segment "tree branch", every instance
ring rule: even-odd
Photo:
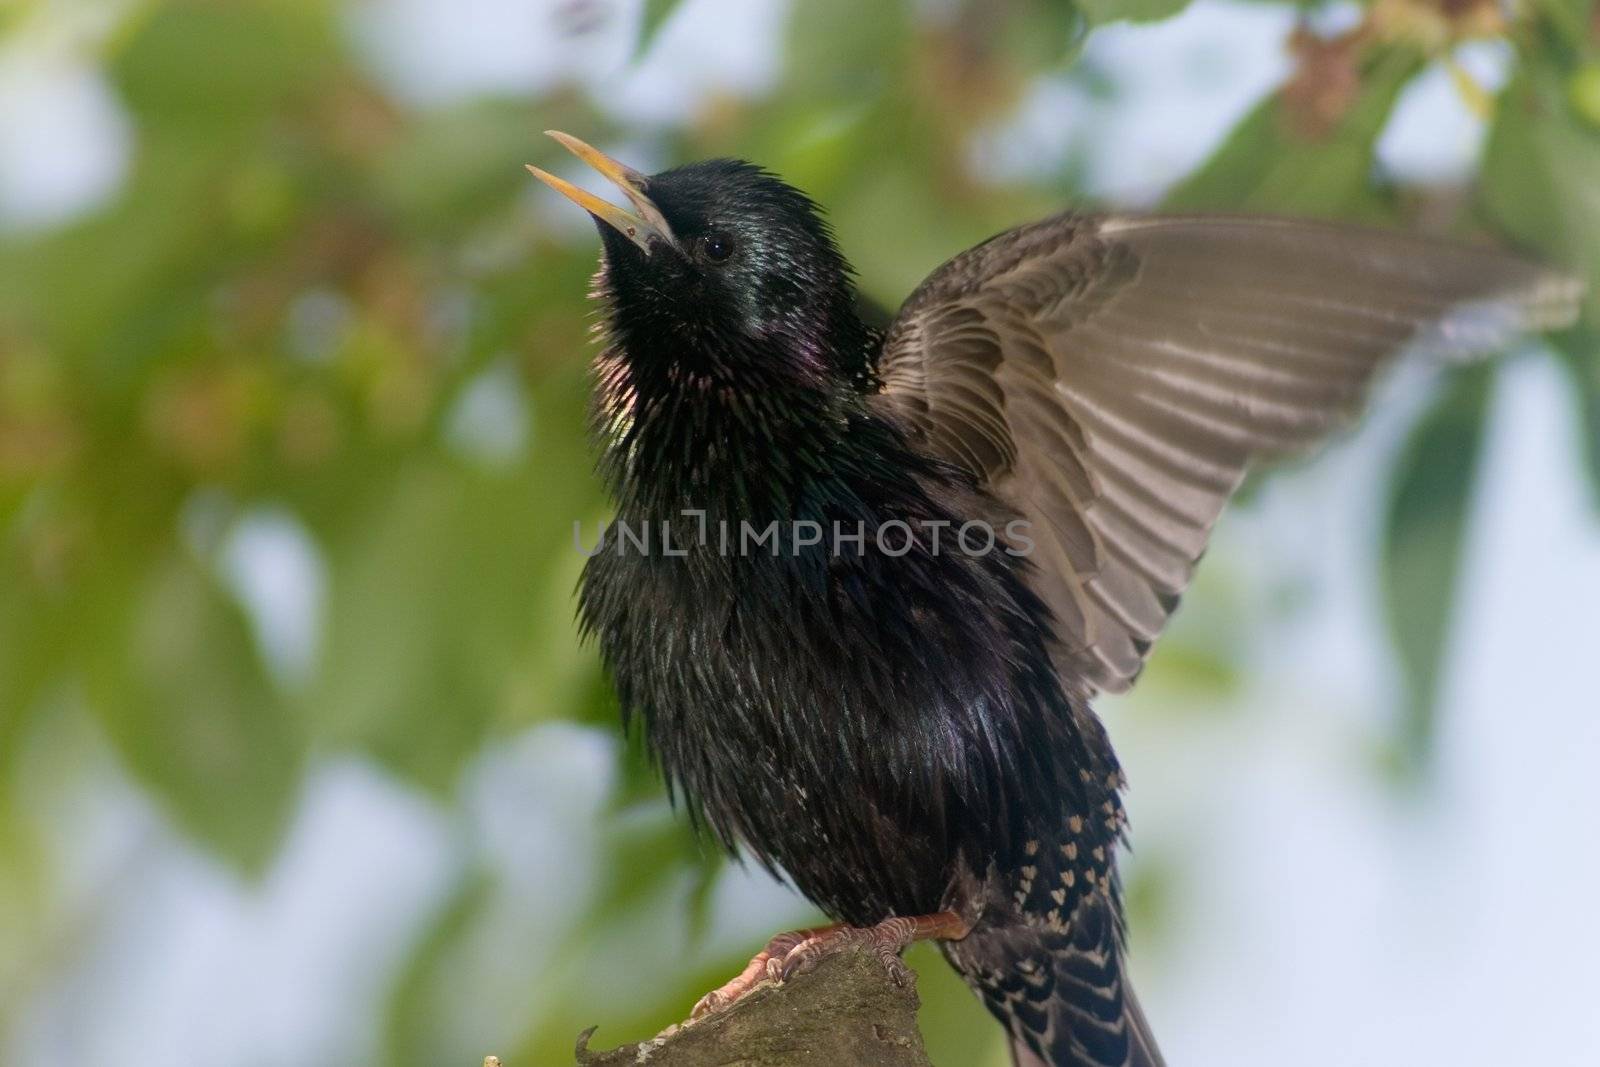
[[[886,1067],[930,1067],[916,1023],[918,1000],[914,987],[896,987],[884,967],[865,950],[856,949],[825,956],[813,970],[780,985],[762,985],[728,1009],[702,1019],[670,1028],[652,1040],[603,1052],[589,1052],[587,1045],[592,1029],[578,1040],[577,1063],[582,1067]]]

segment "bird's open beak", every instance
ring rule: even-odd
[[[644,192],[647,181],[646,176],[607,156],[576,137],[557,131],[544,131],[619,187],[638,214],[625,210],[533,165],[526,167],[536,177],[624,235],[648,255],[651,251],[651,238],[655,237],[671,246],[675,240],[666,219]]]

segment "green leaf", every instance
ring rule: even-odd
[[[1413,431],[1393,475],[1382,547],[1383,596],[1386,618],[1405,675],[1407,702],[1395,742],[1403,769],[1414,773],[1425,761],[1433,740],[1441,674],[1456,596],[1463,544],[1481,447],[1491,373],[1485,366],[1461,372]]]
[[[197,135],[238,137],[250,133],[249,123],[292,98],[304,99],[317,91],[330,66],[331,35],[327,13],[319,4],[159,4],[117,55],[112,69],[128,107],[146,127],[190,129]]]
[[[406,229],[449,237],[458,234],[463,225],[506,204],[529,180],[522,163],[537,159],[536,152],[557,158],[545,139],[529,137],[540,118],[522,102],[492,100],[432,112],[419,119],[374,162],[373,189],[380,204],[395,214]]]
[[[687,900],[689,943],[697,947],[704,942],[712,927],[714,894],[719,877],[730,862],[728,855],[721,849],[712,846],[708,840],[698,842],[692,865],[692,881]]]
[[[683,815],[659,799],[610,814],[603,829],[606,845],[603,852],[611,862],[591,895],[591,915],[595,921],[637,906],[647,898],[662,891],[667,882],[693,871],[697,885],[720,865],[722,852],[710,835],[698,835]],[[694,921],[693,906],[682,918]]]
[[[1554,58],[1543,52],[1527,59],[1499,99],[1485,152],[1479,200],[1490,219],[1519,241],[1574,269],[1592,282],[1600,278],[1600,161],[1600,130],[1590,126],[1573,110],[1566,87],[1567,75]],[[1592,285],[1585,315],[1591,326],[1600,325],[1600,286]]]
[[[1578,112],[1570,90],[1573,75],[1559,57],[1545,50],[1529,56],[1501,96],[1486,148],[1478,200],[1488,218],[1518,241],[1555,262],[1569,266],[1590,284],[1582,325],[1551,338],[1572,373],[1583,418],[1585,455],[1598,506],[1600,502],[1600,283],[1600,196],[1594,195],[1600,181],[1600,131]]]
[[[0,573],[7,594],[0,598],[0,785],[4,784],[21,747],[22,737],[53,674],[60,666],[59,629],[37,598],[31,595],[20,574],[10,567]]]
[[[440,1003],[448,1003],[446,982],[451,964],[457,962],[463,947],[493,901],[495,883],[489,872],[475,867],[463,874],[430,922],[393,978],[384,1015],[384,1063],[405,1067],[442,1062],[436,1055],[441,1013],[446,1010]]]
[[[242,613],[209,572],[187,553],[174,549],[152,569],[132,598],[111,641],[101,649],[89,677],[91,702],[107,733],[131,771],[159,797],[180,826],[213,851],[248,873],[260,873],[274,854],[297,795],[304,745],[269,684]]]
[[[911,46],[916,39],[914,18],[904,0],[864,4],[851,0],[808,0],[794,6],[785,40],[785,72],[786,94],[796,94],[803,100],[819,99],[858,104],[882,95],[901,75],[915,52]]]
[[[596,491],[584,438],[583,372],[581,366],[539,395],[533,457],[526,467],[502,471],[471,468],[437,455],[418,454],[389,476],[365,489],[363,504],[327,533],[331,578],[325,645],[316,682],[306,702],[307,724],[332,743],[373,753],[398,772],[434,789],[447,790],[461,766],[494,727],[550,716],[572,717],[592,704],[588,686],[596,675],[591,654],[573,649],[570,632],[574,609],[570,578],[577,556],[571,523],[596,513]],[[559,663],[550,653],[563,646],[573,655]],[[551,668],[545,676],[530,674],[530,663]],[[539,647],[557,629],[563,643]]]
[[[485,494],[462,484],[463,474],[441,464],[418,462],[380,493],[347,541],[330,547],[332,575],[325,650],[307,713],[308,724],[333,743],[371,752],[396,771],[438,790],[450,787],[462,762],[478,747],[499,704],[511,659],[507,646],[520,627],[503,612],[505,595],[528,584],[502,567],[517,540],[511,528],[500,529],[505,541],[495,543],[493,511],[484,511]]]
[[[1581,327],[1552,338],[1552,343],[1562,358],[1562,362],[1569,372],[1578,409],[1580,445],[1591,490],[1591,498],[1596,508],[1600,508],[1600,333]]]
[[[1379,48],[1364,66],[1360,90],[1334,128],[1314,136],[1298,129],[1287,113],[1282,92],[1269,96],[1244,118],[1212,157],[1170,193],[1165,205],[1170,210],[1241,210],[1338,218],[1382,219],[1389,213],[1372,179],[1376,142],[1405,83],[1422,68],[1422,56],[1407,47]]]
[[[645,54],[659,35],[664,25],[681,4],[683,0],[645,0],[644,7],[634,54],[636,58]]]
[[[1596,13],[1595,0],[1535,0],[1528,7],[1562,44],[1564,48],[1579,55],[1595,56],[1600,53],[1600,17]]]
[[[1071,0],[1022,0],[1005,6],[997,24],[992,24],[992,31],[997,39],[996,57],[1002,70],[1008,68],[1021,77],[1033,72],[1065,66],[1080,53],[1094,22],[1083,8]]]
[[[221,158],[212,148],[197,148],[182,140],[147,142],[122,197],[104,213],[58,233],[0,246],[0,271],[7,283],[0,287],[0,318],[12,317],[34,329],[58,357],[85,361],[96,369],[96,386],[125,385],[132,381],[132,371],[152,354],[178,347],[180,338],[195,331],[206,313],[199,282],[218,261],[219,229],[215,195]]]
[[[1600,63],[1590,63],[1573,75],[1569,84],[1569,97],[1576,112],[1589,126],[1600,130]]]
[[[1189,0],[1077,0],[1077,5],[1091,22],[1098,24],[1122,20],[1139,22],[1165,19],[1181,12],[1188,4]]]
[[[259,237],[263,207],[285,227],[292,221],[292,186],[277,165],[265,166],[261,157],[274,155],[302,165],[306,154],[299,134],[265,132],[272,120],[324,99],[334,60],[330,13],[319,4],[152,4],[110,58],[108,72],[138,131],[131,172],[118,198],[98,215],[41,238],[0,245],[0,319],[12,315],[41,333],[61,357],[93,359],[97,384],[125,384],[127,370],[202,333],[217,276],[236,253],[241,229]]]

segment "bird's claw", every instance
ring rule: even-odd
[[[864,947],[877,959],[897,986],[910,986],[914,976],[900,955],[914,940],[931,937],[959,939],[965,935],[971,924],[953,911],[924,916],[891,918],[870,927],[833,926],[776,935],[736,978],[699,999],[691,1013],[691,1019],[699,1019],[727,1008],[764,982],[780,984],[809,971],[829,955],[856,946]]]
[[[796,942],[808,935],[808,930],[776,936],[749,962],[741,973],[722,986],[705,994],[696,1003],[690,1014],[691,1022],[726,1009],[765,981],[776,981],[772,968],[774,957],[782,958]]]
[[[707,993],[698,1000],[690,1012],[690,1020],[695,1021],[724,1010],[748,993],[767,978],[764,960],[759,973],[753,976],[749,973],[761,957],[757,957],[745,971],[724,985]]]
[[[734,998],[726,994],[720,988],[709,992],[697,1000],[690,1013],[690,1019],[695,1020],[724,1009],[733,1003]]]
[[[882,964],[893,982],[902,987],[912,983],[912,974],[899,955],[910,942],[892,920],[872,927],[840,926],[804,939],[780,958],[770,958],[767,964],[767,974],[780,983],[810,971],[826,957],[856,946],[865,947]]]

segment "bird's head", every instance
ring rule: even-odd
[[[685,371],[720,383],[822,385],[853,383],[864,371],[865,332],[854,311],[854,291],[849,270],[812,199],[754,164],[736,160],[703,161],[646,176],[566,134],[550,133],[617,186],[632,207],[624,209],[532,166],[535,175],[589,212],[596,221],[604,247],[601,292],[607,301],[608,329],[638,374],[656,370],[680,380]]]

